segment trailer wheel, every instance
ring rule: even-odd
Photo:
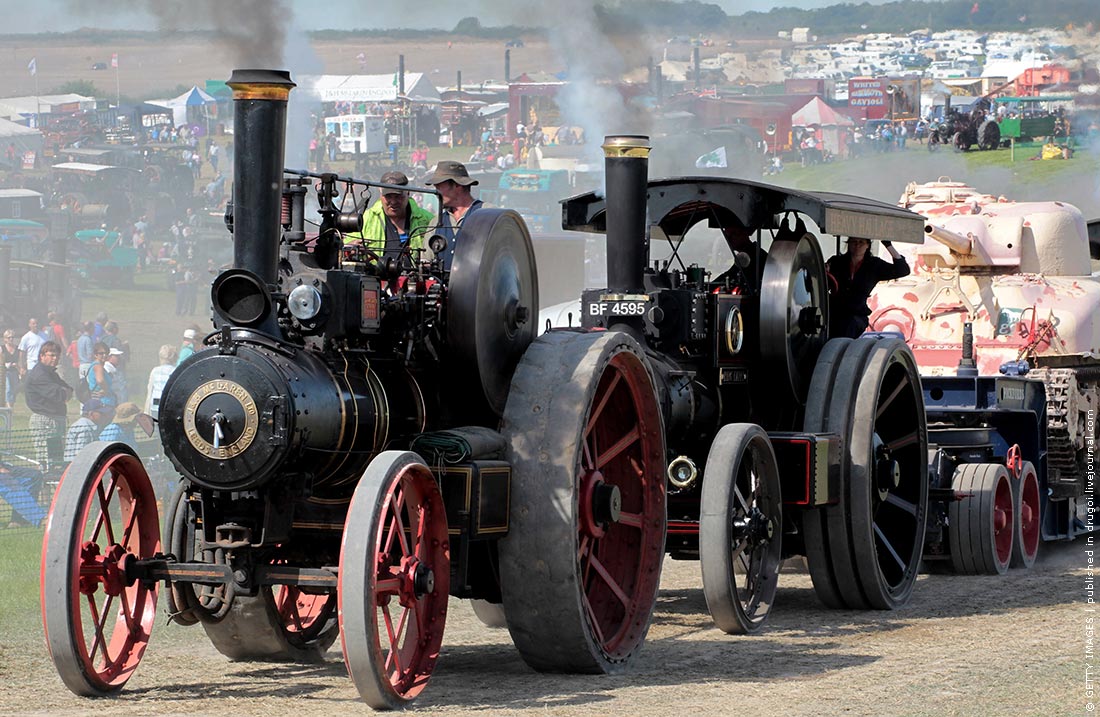
[[[345,664],[363,700],[374,709],[400,709],[422,692],[429,680],[438,658],[445,625],[450,579],[450,562],[446,512],[433,474],[417,454],[405,451],[386,451],[369,463],[354,493],[345,522],[340,557],[338,590],[340,631]]]
[[[1009,566],[1013,549],[1013,496],[1007,471],[1001,464],[966,464],[958,466],[953,477],[952,486],[960,500],[951,501],[948,510],[950,552],[953,569],[959,574],[1004,574]]]
[[[537,671],[607,673],[619,670],[642,645],[654,608],[662,564],[665,532],[664,439],[662,420],[651,377],[641,347],[625,333],[555,331],[542,335],[526,350],[513,378],[501,429],[509,440],[508,458],[513,468],[509,535],[499,543],[502,594],[509,631],[524,660]]]
[[[706,463],[702,487],[699,536],[700,556],[704,595],[713,620],[720,630],[732,634],[745,634],[756,631],[766,620],[774,603],[782,554],[782,507],[778,467],[771,443],[765,431],[755,424],[728,424],[720,430],[712,443]]]
[[[129,447],[121,443],[94,442],[83,449],[66,470],[57,489],[46,525],[41,564],[41,609],[47,644],[53,663],[66,686],[78,696],[103,696],[121,689],[135,671],[147,647],[156,614],[157,585],[126,579],[126,564],[132,560],[151,558],[160,551],[158,517],[155,495],[144,466]]]
[[[807,559],[817,595],[828,607],[858,609],[893,609],[908,602],[917,575],[923,546],[928,498],[927,465],[927,435],[920,381],[913,355],[903,340],[868,335],[823,353],[810,388],[804,426],[808,432],[834,432],[840,434],[840,478],[838,503],[808,512],[804,517]]]
[[[1029,462],[1023,462],[1018,479],[1012,480],[1014,512],[1014,534],[1011,567],[1031,568],[1035,562],[1040,542],[1041,510],[1039,487],[1037,476],[1034,466]]]

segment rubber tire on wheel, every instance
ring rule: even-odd
[[[213,645],[220,653],[234,661],[257,661],[307,663],[320,663],[338,635],[338,627],[335,614],[336,598],[335,594],[317,595],[304,593],[294,586],[261,586],[259,594],[253,597],[236,596],[225,616],[219,620],[200,620],[205,632]]]
[[[1010,565],[1013,546],[1014,518],[1012,491],[1007,471],[1003,465],[991,464],[964,464],[957,467],[952,482],[953,490],[963,498],[953,501],[948,505],[948,533],[951,559],[954,570],[960,574],[1004,574]]]
[[[552,331],[538,338],[527,350],[513,377],[502,429],[509,442],[508,459],[513,467],[509,534],[499,544],[502,594],[510,633],[524,660],[537,671],[607,673],[619,671],[642,645],[652,616],[663,562],[665,526],[664,437],[659,407],[643,351],[635,340],[620,332]],[[616,492],[622,503],[618,520],[597,520],[613,506]]]
[[[705,466],[700,501],[699,547],[704,595],[712,618],[719,629],[730,634],[745,634],[756,631],[764,624],[774,603],[782,557],[782,503],[778,467],[770,439],[762,428],[754,424],[729,424],[720,429],[712,442]],[[735,521],[754,523],[738,530]]]
[[[80,451],[63,475],[53,498],[43,542],[40,601],[47,645],[56,668],[66,686],[78,696],[103,696],[121,689],[138,666],[146,648],[156,616],[157,585],[136,581],[126,585],[123,563],[131,559],[150,559],[160,551],[158,518],[155,495],[147,474],[133,450],[123,443],[93,442]]]
[[[963,132],[956,132],[952,138],[952,145],[955,150],[965,152],[970,149],[970,143],[966,142]]]
[[[998,148],[1001,138],[1000,126],[993,118],[988,118],[978,127],[977,138],[979,148],[983,150],[993,150]]]
[[[1012,480],[1014,511],[1014,532],[1011,567],[1029,569],[1034,565],[1041,540],[1041,527],[1042,523],[1039,487],[1036,470],[1030,462],[1023,462],[1019,477]]]
[[[470,602],[473,613],[482,624],[489,628],[498,629],[507,628],[507,623],[503,605],[499,603],[493,603],[486,600],[478,599],[472,599]]]
[[[927,434],[919,376],[913,354],[901,339],[869,335],[834,346],[835,340],[828,342],[821,354],[810,387],[804,425],[806,432],[840,434],[838,503],[805,511],[803,525],[807,561],[817,596],[829,607],[856,609],[893,609],[908,602],[918,573],[923,546],[928,499],[927,462]]]
[[[379,453],[368,465],[355,490],[345,521],[339,564],[339,618],[345,665],[363,700],[374,709],[396,709],[404,707],[426,687],[438,658],[445,626],[450,579],[450,563],[446,513],[437,484],[431,472],[418,455],[404,450]],[[403,615],[395,622],[390,611],[394,598]],[[416,542],[405,538],[406,526],[409,536],[417,536]]]

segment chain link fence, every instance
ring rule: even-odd
[[[31,429],[19,430],[0,430],[0,531],[42,531],[54,492],[68,463],[49,465],[40,440],[36,443],[36,432]],[[178,476],[163,453],[159,440],[155,437],[136,441],[136,450],[150,476],[157,497],[161,516],[165,501],[169,498],[177,483]]]

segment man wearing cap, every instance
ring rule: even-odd
[[[61,456],[61,438],[64,434],[66,418],[66,404],[73,394],[73,390],[57,373],[56,369],[60,360],[61,350],[60,345],[52,341],[46,341],[41,346],[36,364],[27,375],[24,391],[26,403],[31,412],[30,425],[36,452],[36,460],[45,468],[56,464]]]
[[[93,398],[83,405],[81,417],[70,426],[65,436],[64,461],[69,462],[75,459],[80,450],[97,439],[102,429],[111,422],[114,416],[114,407],[106,405],[98,399]]]
[[[440,219],[438,234],[446,239],[447,246],[440,256],[445,270],[450,270],[453,260],[457,236],[466,217],[483,205],[482,201],[473,197],[470,187],[479,183],[469,176],[467,169],[462,163],[451,160],[444,160],[437,163],[435,170],[424,182],[436,188],[442,196],[443,213]]]
[[[185,330],[183,336],[183,342],[179,351],[179,356],[176,365],[179,366],[184,360],[192,355],[195,351],[195,342],[198,338],[198,330],[192,327]]]
[[[362,232],[347,235],[345,241],[349,243],[360,242],[384,259],[391,258],[398,262],[404,255],[406,268],[411,268],[412,251],[423,247],[424,239],[434,222],[434,215],[426,209],[421,207],[409,196],[407,191],[388,187],[381,189],[381,198],[364,213]],[[392,171],[383,175],[380,181],[384,184],[406,186],[409,182],[408,176],[399,171]]]

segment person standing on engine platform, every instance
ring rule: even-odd
[[[452,265],[457,238],[466,217],[483,205],[482,200],[473,198],[471,186],[478,185],[478,181],[470,177],[467,168],[462,163],[451,160],[445,160],[437,163],[435,170],[425,181],[427,185],[435,187],[441,193],[443,209],[438,232],[447,242],[447,246],[440,256],[445,270],[449,271]]]
[[[852,237],[847,240],[847,251],[830,258],[826,264],[829,273],[835,282],[830,298],[829,307],[830,338],[842,337],[857,338],[868,328],[871,311],[866,303],[877,282],[904,277],[910,273],[910,269],[904,257],[894,249],[889,241],[882,241],[894,261],[889,263],[869,253],[870,240]]]
[[[391,259],[401,263],[402,268],[412,268],[413,250],[421,249],[424,244],[424,239],[434,222],[434,215],[428,210],[418,205],[406,191],[390,188],[381,188],[379,199],[363,214],[363,228],[361,232],[346,235],[345,242],[350,244],[361,243],[384,259]],[[402,171],[391,171],[383,175],[380,180],[384,184],[407,186],[410,180]]]

